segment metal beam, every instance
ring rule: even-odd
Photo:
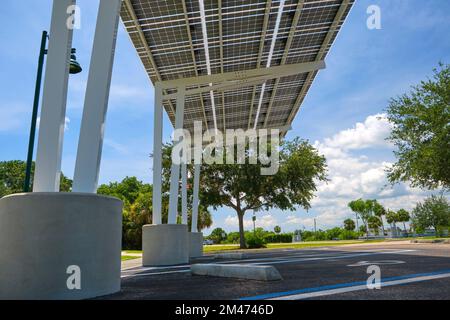
[[[260,68],[260,64],[262,59],[262,55],[264,47],[265,40],[267,32],[268,23],[270,15],[272,0],[268,0],[266,4],[265,12],[262,31],[260,42],[259,50],[257,59],[256,68]],[[253,90],[252,95],[248,120],[248,129],[250,129],[252,121],[252,117],[254,101],[255,101],[256,93],[257,86],[255,85]]]
[[[318,62],[313,62],[276,66],[268,68],[263,68],[247,70],[239,72],[229,72],[221,74],[216,74],[212,75],[166,81],[160,82],[160,86],[164,88],[174,88],[183,87],[187,85],[203,85],[211,83],[217,83],[214,85],[186,90],[186,95],[192,95],[197,94],[200,92],[208,92],[212,90],[227,90],[252,85],[256,83],[260,83],[271,79],[295,75],[317,70],[325,68],[325,61],[316,61]],[[164,99],[172,99],[176,97],[177,93],[164,95]]]
[[[348,7],[350,0],[343,0],[340,6],[328,33],[327,34],[325,39],[316,57],[316,61],[320,61],[323,60],[326,51],[332,39],[334,34],[336,31],[345,12]],[[305,95],[310,85],[314,75],[314,70],[308,74],[308,75],[298,96],[295,102],[290,114],[287,118],[286,125],[292,124],[293,118],[296,114]]]
[[[280,65],[284,65],[286,61],[291,46],[295,31],[297,27],[302,10],[304,6],[304,0],[299,0],[296,9],[291,26],[283,54]],[[280,78],[277,78],[273,87],[271,96],[264,123],[263,122],[263,127],[266,127],[270,116],[271,111],[276,95],[276,94],[280,80]]]
[[[201,165],[199,164],[195,164],[194,167],[194,171],[193,192],[192,212],[191,223],[191,232],[198,232],[198,220],[199,198],[199,191],[200,175]]]
[[[189,44],[193,63],[196,76],[198,76],[198,71],[195,56],[194,50],[192,44],[192,37],[190,29],[188,16],[187,11],[186,3],[185,0],[182,0],[183,10],[184,17],[186,25],[186,29],[188,36]],[[204,120],[206,126],[208,129],[208,124],[205,111],[204,102],[202,94],[199,94],[200,101],[201,101]]]
[[[139,21],[130,0],[123,0],[123,2],[132,18],[134,25],[135,28],[138,34],[143,47],[146,52],[152,66],[153,70],[154,70],[158,81],[162,81],[162,79],[161,75],[156,67],[156,64],[154,60],[152,52],[148,44],[142,29],[138,22]],[[171,102],[172,101],[168,101],[169,105],[173,114],[175,115],[175,110]]]
[[[198,85],[205,85],[211,83],[218,83],[222,84],[226,82],[233,84],[249,82],[253,80],[270,79],[287,76],[309,72],[325,68],[325,62],[317,60],[312,62],[275,66],[268,68],[262,68],[239,71],[228,72],[221,74],[204,75],[204,76],[195,77],[170,80],[160,82],[161,88],[165,89],[183,87],[187,85],[191,86]]]
[[[174,161],[172,161],[171,170],[170,184],[169,207],[168,224],[177,224],[178,208],[179,182],[180,174],[180,164],[178,164]],[[175,127],[175,130],[183,128],[184,113],[185,95],[185,87],[179,87],[178,91]],[[173,141],[174,145],[180,142],[178,141]]]
[[[266,64],[266,68],[271,67],[271,63],[273,56],[273,54],[278,35],[279,28],[284,10],[285,0],[280,0],[274,30],[272,36],[271,43],[268,55]],[[266,86],[266,82],[264,82],[261,88],[260,96],[258,104],[257,112],[255,118],[254,125],[254,129],[256,129],[258,125],[259,117],[262,106],[262,103],[265,91]]]
[[[207,70],[208,75],[212,75],[209,53],[208,37],[206,21],[206,15],[205,11],[204,0],[198,0],[199,4],[202,30],[203,39],[203,43],[205,54]],[[213,91],[211,89],[210,94],[211,106],[213,114],[214,129],[218,131],[216,114],[215,99]]]
[[[157,82],[155,85],[154,106],[154,122],[153,145],[153,180],[152,203],[152,223],[156,225],[162,223],[162,147],[163,125],[163,107],[162,90]]]
[[[181,175],[182,185],[181,189],[182,207],[182,224],[188,225],[188,218],[187,197],[187,167],[186,163],[182,163],[181,166]]]
[[[221,73],[224,73],[223,60],[223,35],[222,14],[222,0],[218,0],[218,5],[219,35],[219,45],[220,63]],[[223,126],[223,130],[226,130],[226,126],[225,105],[225,95],[223,91],[221,96],[222,98]]]
[[[63,144],[67,97],[69,70],[69,64],[72,42],[73,30],[67,27],[67,9],[71,6],[75,4],[75,0],[61,0],[53,2],[48,56],[45,75],[39,133],[33,189],[34,192],[59,192],[60,183],[62,150]]]
[[[97,21],[87,86],[77,154],[73,184],[73,191],[77,192],[96,193],[97,189],[103,143],[105,123],[109,97],[113,63],[116,44],[117,32],[121,0],[101,0],[100,2]]]

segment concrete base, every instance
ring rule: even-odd
[[[163,224],[159,225],[143,225],[142,236],[143,262],[143,266],[163,266],[170,265],[187,264],[189,261],[189,243],[188,226],[180,224]]]
[[[203,233],[199,232],[189,232],[190,251],[189,249],[190,258],[199,257],[203,256]]]
[[[258,266],[250,265],[228,264],[195,264],[191,266],[191,273],[194,275],[213,276],[218,277],[245,279],[265,281],[269,281],[282,280],[281,276],[276,268],[272,266]]]
[[[92,194],[70,193],[29,193],[12,195],[0,199],[0,299],[84,299],[114,293],[120,290],[121,245],[122,202],[115,198]],[[80,280],[80,289],[77,288],[77,279]]]

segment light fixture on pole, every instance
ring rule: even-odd
[[[32,118],[31,125],[28,148],[28,149],[25,178],[23,190],[25,192],[29,192],[30,188],[31,175],[33,154],[34,150],[35,138],[39,105],[43,70],[44,61],[45,55],[49,52],[46,48],[47,40],[49,37],[47,31],[43,31],[41,41],[40,52],[39,56],[37,76],[35,90]],[[69,63],[70,68],[69,71],[70,74],[77,74],[81,72],[82,68],[76,59],[75,52],[76,54],[76,49],[72,48],[71,51],[71,55]]]

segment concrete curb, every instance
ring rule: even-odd
[[[214,255],[214,258],[217,259],[238,259],[236,260],[243,259],[244,259],[248,256],[244,253],[238,252],[231,252],[227,253],[222,253]]]
[[[229,264],[195,264],[191,266],[191,274],[194,275],[210,276],[230,278],[246,279],[255,280],[266,281],[270,281],[283,280],[280,274],[276,268],[272,266],[257,266],[251,265]]]
[[[450,239],[426,239],[422,240],[412,240],[409,242],[413,243],[417,243],[434,244],[439,243],[446,244],[450,244]]]

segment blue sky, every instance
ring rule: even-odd
[[[389,132],[389,124],[383,119],[382,114],[387,105],[389,98],[408,91],[410,86],[431,75],[431,70],[440,62],[450,63],[450,18],[450,2],[445,0],[357,0],[327,59],[327,69],[320,72],[314,83],[295,120],[288,138],[299,136],[311,141],[328,157],[330,183],[320,186],[311,211],[281,212],[274,210],[269,214],[259,213],[257,225],[272,229],[277,223],[285,231],[301,228],[311,229],[315,217],[319,227],[324,228],[341,224],[351,213],[346,207],[347,202],[358,197],[377,198],[389,208],[396,209],[403,207],[410,209],[428,193],[399,184],[393,188],[385,187],[384,168],[394,161],[391,148],[384,139]],[[0,143],[0,160],[25,159],[26,154],[41,31],[49,29],[52,0],[4,0],[0,14]],[[150,153],[152,149],[153,88],[124,29],[120,25],[117,45],[100,178],[101,183],[119,180],[126,176],[136,176],[147,183],[152,181]],[[82,12],[81,30],[75,30],[73,46],[78,50],[77,58],[86,70],[82,74],[70,76],[67,115],[69,121],[65,136],[62,166],[63,171],[68,177],[73,175],[83,101],[98,5],[98,0],[77,0]],[[220,209],[214,213],[214,226],[220,226],[229,231],[237,229],[237,221],[233,210]],[[370,30],[366,27],[367,7],[374,4],[381,8],[382,30]],[[164,124],[164,138],[170,138],[171,126],[165,115]],[[246,227],[251,226],[251,217],[248,213]]]

